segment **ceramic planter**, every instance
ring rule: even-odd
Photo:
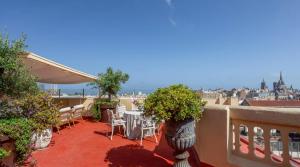
[[[188,149],[192,147],[195,143],[196,138],[195,133],[195,123],[194,119],[188,119],[188,120],[177,122],[179,121],[167,121],[166,124],[166,132],[165,137],[169,146],[173,148],[175,151],[174,153],[176,160],[174,164],[174,167],[190,167],[190,165],[188,161],[189,154],[187,150]]]
[[[44,130],[40,133],[34,133],[32,137],[33,148],[36,149],[41,149],[45,148],[50,144],[52,137],[52,129],[49,128],[49,129]]]

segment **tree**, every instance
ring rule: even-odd
[[[20,56],[21,54],[25,53],[25,47],[26,49],[25,40],[24,34],[21,38],[14,41],[10,41],[7,34],[5,36],[0,33],[0,99],[4,94],[13,98],[15,97],[17,98],[21,97],[27,93],[32,93],[37,92],[38,88],[37,83],[36,85],[35,79],[27,70],[25,66],[23,65],[22,60]]]
[[[94,82],[89,85],[95,86],[93,87],[95,88],[99,88],[100,90],[100,96],[107,95],[108,95],[108,98],[110,102],[112,98],[112,96],[116,96],[119,90],[120,92],[121,88],[121,84],[123,84],[127,82],[129,78],[129,75],[119,70],[115,71],[111,68],[113,67],[109,67],[108,69],[107,67],[106,73],[102,73],[98,74],[98,79]]]

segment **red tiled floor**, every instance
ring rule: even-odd
[[[160,144],[156,145],[153,138],[146,138],[143,142],[143,147],[139,146],[139,141],[125,139],[119,134],[114,135],[112,141],[106,137],[107,126],[102,123],[85,120],[83,121],[79,121],[74,127],[61,130],[61,134],[54,133],[52,141],[49,147],[43,150],[35,151],[32,154],[33,160],[34,158],[38,167],[103,167],[107,166],[114,167],[122,166],[127,167],[153,167],[172,166],[173,163],[172,150],[167,144],[163,137],[159,137]],[[191,156],[189,161],[193,167],[197,166],[195,156]],[[204,167],[205,165],[200,166]]]

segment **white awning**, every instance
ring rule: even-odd
[[[79,71],[63,65],[53,61],[47,59],[30,52],[25,54],[26,55],[22,55],[23,61],[25,65],[28,69],[30,73],[36,77],[37,77],[37,81],[42,83],[57,84],[75,84],[89,82],[96,81],[97,77]]]

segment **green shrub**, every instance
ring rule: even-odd
[[[0,32],[0,76],[1,74],[0,81],[0,97],[6,95],[15,98],[19,98],[27,93],[34,93],[38,91],[38,87],[35,81],[35,77],[34,77],[28,72],[26,68],[23,64],[20,55],[24,54],[26,46],[25,43],[25,38],[23,35],[21,38],[11,42],[8,38],[8,36],[3,36]]]
[[[10,155],[10,152],[4,149],[5,148],[0,148],[0,160]]]
[[[196,120],[200,119],[202,115],[202,107],[207,103],[200,98],[196,93],[186,86],[179,84],[177,85],[173,85],[169,87],[164,88],[160,88],[146,98],[144,106],[146,116],[147,115],[155,115],[158,120],[168,120],[181,121],[192,118]]]
[[[19,117],[22,115],[22,111],[18,105],[18,104],[17,100],[12,99],[6,96],[3,96],[0,100],[0,119],[6,118]]]
[[[100,105],[94,104],[92,108],[91,107],[92,116],[94,119],[100,121],[101,119],[101,112],[99,108],[99,106]]]
[[[23,111],[23,116],[31,119],[33,123],[33,127],[35,131],[39,133],[40,132],[46,129],[51,128],[56,125],[59,124],[59,109],[57,105],[54,102],[53,98],[49,95],[41,92],[35,95],[27,94],[23,99],[19,100],[19,104]]]
[[[53,127],[59,123],[59,112],[58,108],[55,104],[51,96],[45,93],[40,92],[36,94],[28,94],[24,95],[22,99],[16,100],[10,99],[5,103],[1,104],[6,107],[7,113],[12,112],[1,119],[0,120],[0,134],[6,135],[15,141],[18,161],[21,163],[30,151],[31,135],[36,132],[39,133],[44,130]]]
[[[26,157],[30,151],[31,136],[33,135],[32,121],[26,118],[11,118],[9,119],[0,119],[0,133],[6,135],[12,139],[15,140],[17,159],[18,162],[22,162]]]
[[[25,53],[25,38],[24,36],[19,39],[14,41],[10,41],[7,35],[3,36],[0,32],[0,135],[6,135],[15,141],[18,162],[22,162],[30,151],[30,146],[32,134],[35,132],[39,133],[43,130],[51,127],[55,125],[59,122],[59,111],[52,98],[47,94],[39,92],[38,87],[35,81],[36,78],[31,75],[23,64],[22,57]]]
[[[106,98],[100,98],[102,99],[97,99],[95,103],[96,105],[101,106],[105,106],[111,108],[115,108],[118,103],[119,102],[115,100],[111,100]]]

